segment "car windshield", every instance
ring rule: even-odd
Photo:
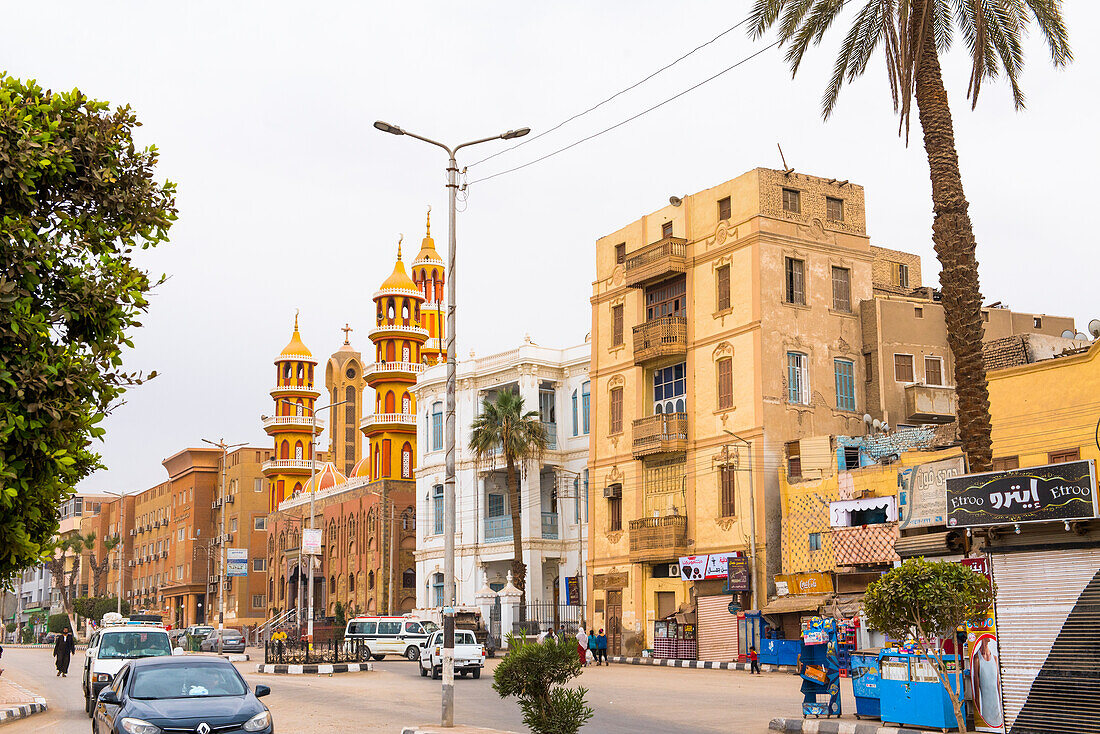
[[[243,682],[232,666],[202,664],[193,666],[173,665],[160,665],[135,669],[131,693],[132,697],[138,699],[171,699],[245,695],[247,690]]]
[[[440,629],[438,625],[433,622],[429,621],[424,621],[421,623],[425,631],[425,633],[430,634]]]
[[[206,636],[215,629],[212,627],[197,627],[193,629],[193,634],[197,636],[200,635]]]
[[[99,659],[121,659],[138,658],[171,655],[172,651],[170,642],[166,633],[162,631],[136,631],[129,631],[107,632],[103,634],[98,655]]]

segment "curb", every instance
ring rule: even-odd
[[[34,714],[47,711],[47,703],[30,703],[11,707],[4,709],[0,709],[0,723],[4,723],[28,717]]]
[[[297,675],[308,674],[328,675],[344,673],[367,672],[373,670],[373,663],[345,663],[341,664],[258,664],[256,673]]]
[[[801,733],[806,734],[928,734],[931,730],[900,727],[888,727],[875,723],[861,723],[845,721],[822,719],[809,719],[775,718],[769,724],[769,730],[789,734]]]
[[[437,727],[433,728],[415,727],[402,727],[402,734],[440,734],[444,731],[449,732],[455,732],[455,734],[518,734],[514,732],[494,729],[465,726],[460,725],[454,728],[442,729]]]
[[[51,644],[7,644],[3,645],[4,649],[52,649],[53,645]],[[84,643],[79,643],[74,646],[78,650],[86,649],[87,645]]]
[[[709,661],[644,657],[628,657],[614,656],[608,658],[611,663],[699,669],[713,669],[750,671],[750,663]],[[798,672],[796,666],[761,664],[760,668],[762,672],[777,672],[794,674]]]

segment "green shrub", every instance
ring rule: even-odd
[[[56,614],[51,616],[50,614],[47,625],[47,629],[49,632],[58,633],[62,632],[65,628],[70,627],[68,616],[65,614]]]
[[[21,642],[24,644],[30,644],[34,642],[34,636],[33,627],[29,624],[25,624],[22,629],[22,637]]]
[[[8,622],[5,626],[5,630],[10,633],[16,630],[17,626],[15,622]]]
[[[508,651],[495,671],[493,687],[502,698],[517,696],[523,715],[523,720],[534,734],[575,734],[593,716],[593,710],[585,703],[586,687],[566,688],[565,683],[581,674],[581,666],[576,640],[570,637],[538,643],[509,634]]]

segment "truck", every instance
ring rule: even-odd
[[[455,637],[455,672],[464,677],[469,673],[475,679],[479,679],[486,660],[486,651],[484,645],[478,643],[473,631],[456,629],[454,633]],[[426,677],[430,674],[434,680],[442,677],[443,630],[432,632],[430,637],[422,644],[419,664],[421,676]]]

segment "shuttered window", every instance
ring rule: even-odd
[[[717,363],[717,372],[718,409],[732,408],[733,404],[733,388],[732,359],[728,358],[722,358]]]
[[[786,289],[785,298],[787,303],[802,305],[806,303],[804,283],[804,268],[805,264],[803,260],[791,258],[785,258]]]
[[[616,305],[612,307],[612,345],[617,346],[622,345],[624,341],[623,305]]]
[[[850,269],[835,266],[831,268],[833,297],[833,310],[846,313],[851,312],[850,275]]]
[[[620,497],[608,498],[608,531],[622,531],[622,501]]]
[[[854,381],[854,366],[852,361],[841,359],[834,359],[834,365],[837,409],[853,411],[856,407]]]
[[[735,502],[736,492],[736,468],[730,465],[725,465],[721,467],[720,475],[721,503],[721,515],[724,517],[732,517],[736,515],[736,506]]]
[[[623,397],[623,388],[617,387],[610,390],[610,423],[609,432],[612,434],[621,433],[623,429],[623,407],[622,403]]]
[[[730,266],[726,265],[716,269],[716,285],[717,289],[716,306],[716,310],[721,311],[731,308],[730,275]]]

